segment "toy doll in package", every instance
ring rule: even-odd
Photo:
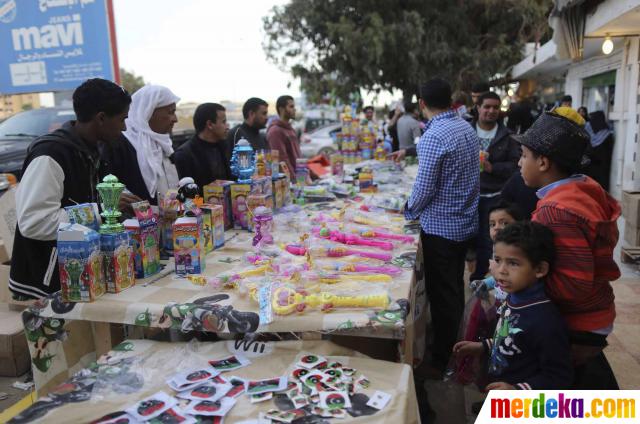
[[[231,187],[231,199],[233,215],[234,229],[249,229],[249,214],[247,202],[247,199],[251,192],[251,184],[233,184]]]
[[[118,293],[134,285],[135,283],[135,267],[134,250],[131,244],[130,237],[128,232],[120,232],[122,233],[101,234],[100,240],[104,263],[104,272],[107,290],[110,293]]]
[[[177,219],[173,226],[175,268],[176,274],[180,275],[193,274],[199,274],[205,269],[205,255],[204,238],[201,232],[201,222],[202,217],[182,217]]]
[[[57,242],[59,274],[60,278],[62,299],[66,302],[91,302],[105,293],[102,256],[100,249],[100,236],[96,231],[78,224],[65,224],[59,226]]]

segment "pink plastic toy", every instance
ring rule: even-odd
[[[393,245],[391,242],[367,240],[354,234],[347,234],[334,230],[330,231],[324,227],[322,228],[313,230],[314,234],[319,237],[326,238],[339,243],[350,245],[359,245],[379,248],[385,250],[393,250]]]
[[[381,232],[373,230],[362,230],[360,233],[361,236],[365,238],[375,238],[391,240],[399,241],[403,243],[411,244],[415,242],[414,237],[407,235],[401,235]]]

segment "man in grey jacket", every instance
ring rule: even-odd
[[[405,105],[405,113],[399,119],[397,123],[397,130],[399,142],[399,149],[406,149],[411,147],[415,147],[415,142],[422,134],[419,120],[418,122],[419,115],[419,111],[415,103],[409,103]]]

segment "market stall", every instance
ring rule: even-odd
[[[371,359],[353,351],[326,341],[291,341],[266,343],[261,350],[240,353],[233,341],[209,343],[163,343],[144,340],[128,340],[118,345],[90,367],[81,370],[10,421],[14,424],[30,422],[136,422],[131,417],[137,414],[154,422],[197,422],[220,422],[272,422],[288,422],[304,418],[304,422],[324,423],[333,418],[349,418],[356,422],[379,423],[414,423],[419,421],[411,368],[407,365]],[[186,390],[175,390],[171,387],[188,387]]]
[[[414,344],[413,325],[418,313],[423,313],[424,293],[416,283],[415,269],[417,242],[414,226],[407,228],[401,215],[395,211],[412,179],[410,173],[397,169],[392,164],[375,164],[363,177],[376,181],[376,191],[335,198],[344,186],[331,183],[300,190],[296,195],[306,199],[303,207],[294,206],[283,208],[272,217],[268,229],[228,230],[224,233],[224,245],[203,256],[197,274],[188,274],[175,263],[184,259],[177,255],[162,264],[164,268],[156,274],[145,276],[146,262],[135,285],[95,297],[88,296],[89,302],[71,302],[64,298],[76,293],[66,289],[38,302],[22,314],[29,343],[37,391],[42,395],[120,341],[112,339],[113,325],[155,328],[180,332],[200,331],[241,335],[249,333],[312,333],[325,337],[339,334],[395,340],[399,343],[397,359],[412,364]],[[268,242],[255,243],[257,234],[272,239]],[[113,280],[122,273],[115,270]],[[75,280],[82,280],[76,271]]]

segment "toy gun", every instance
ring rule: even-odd
[[[385,309],[389,304],[389,296],[385,293],[370,295],[345,296],[341,295],[336,295],[329,292],[322,292],[315,294],[309,294],[303,290],[296,290],[283,286],[275,289],[272,298],[272,310],[279,315],[286,315],[296,312],[302,313],[307,307],[315,308],[319,306],[323,312],[328,312],[336,308],[376,308]]]
[[[393,250],[393,244],[389,242],[368,240],[360,237],[354,234],[346,234],[339,231],[330,231],[325,227],[317,229],[313,229],[314,235],[324,238],[329,238],[330,240],[349,245],[359,245],[379,248],[385,250]]]
[[[200,275],[188,275],[187,278],[194,284],[202,286],[209,284],[214,288],[218,289],[219,288],[233,289],[237,288],[237,282],[245,278],[265,275],[268,271],[272,271],[270,265],[264,265],[259,267],[250,269],[232,274],[225,274],[214,277],[207,277]]]
[[[309,250],[312,256],[342,257],[352,255],[385,261],[386,262],[392,259],[392,255],[385,253],[381,253],[369,252],[352,249],[348,249],[344,247],[336,247],[332,248],[313,248]],[[286,249],[289,253],[300,256],[306,254],[307,250],[306,248],[300,245],[287,245]]]
[[[394,275],[398,275],[402,273],[402,269],[398,267],[394,266],[382,266],[382,267],[357,264],[349,264],[339,263],[335,263],[325,264],[317,264],[319,268],[338,272],[366,273],[383,274],[392,276]]]
[[[366,238],[375,238],[399,241],[403,243],[411,244],[415,242],[414,237],[407,235],[401,235],[389,233],[380,232],[375,230],[360,230],[360,236]]]
[[[306,272],[300,276],[306,281],[317,281],[318,283],[329,284],[333,284],[352,281],[367,282],[373,282],[388,283],[392,282],[392,277],[385,274],[355,274],[349,275],[318,272],[319,273],[311,272]]]

